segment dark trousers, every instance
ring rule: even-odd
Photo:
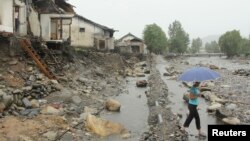
[[[196,127],[198,130],[201,129],[200,123],[200,119],[199,114],[197,110],[197,105],[188,104],[190,105],[188,105],[189,113],[189,114],[183,126],[185,127],[189,127],[190,124],[193,119],[194,118],[195,118],[196,126]]]

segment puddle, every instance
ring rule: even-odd
[[[136,81],[139,80],[144,79],[148,80],[148,76],[144,77],[137,78],[139,77],[132,78],[128,77],[127,79],[128,81],[126,87],[127,92],[123,93],[116,97],[114,99],[118,100],[121,104],[122,105],[119,113],[107,112],[102,113],[101,116],[102,118],[110,120],[116,122],[118,122],[125,126],[126,129],[131,132],[131,137],[127,139],[123,139],[118,135],[106,137],[99,140],[97,141],[124,141],[122,140],[129,141],[138,141],[143,133],[144,132],[148,130],[148,120],[149,110],[147,104],[147,98],[145,95],[145,91],[147,91],[147,88],[137,88],[136,85]]]

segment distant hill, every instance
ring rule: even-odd
[[[203,46],[205,46],[205,44],[210,42],[213,41],[217,41],[217,43],[220,37],[220,35],[210,35],[208,36],[207,36],[203,38],[202,39]]]

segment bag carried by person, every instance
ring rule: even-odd
[[[198,97],[194,94],[190,92],[189,95],[189,99],[193,100],[197,98]]]

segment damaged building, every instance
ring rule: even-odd
[[[27,35],[27,19],[26,21],[27,14],[27,10],[26,3],[22,0],[1,0],[0,3],[0,32],[3,33],[9,33],[13,34],[14,33],[23,36]]]
[[[114,39],[113,35],[115,31],[115,30],[99,24],[92,21],[84,17],[79,15],[75,15],[72,22],[71,43],[71,45],[75,47],[80,49],[83,48],[93,48],[100,50],[113,50],[114,48]]]
[[[112,29],[92,21],[82,16],[76,14],[73,8],[73,6],[63,0],[0,0],[0,32],[14,33],[17,36],[24,36],[28,35],[31,37],[36,37],[46,42],[47,45],[51,48],[58,48],[62,44],[66,42],[77,48],[94,48],[100,50],[110,50],[114,49],[114,40],[113,35],[115,31]]]
[[[116,48],[119,52],[124,53],[130,53],[141,54],[145,54],[147,53],[146,46],[147,45],[145,45],[143,40],[130,33],[127,34],[121,38],[116,42]]]
[[[73,6],[67,3],[63,0],[54,0],[56,1],[48,0],[33,0],[33,4],[35,8],[35,10],[33,14],[30,19],[32,27],[31,28],[33,32],[31,34],[38,35],[46,42],[49,47],[56,47],[65,42],[70,42],[71,34],[71,29],[72,19],[75,14],[74,9],[73,11]],[[38,19],[36,16],[36,13],[38,13]],[[39,21],[38,23],[37,18]],[[39,30],[36,29],[41,29]]]

